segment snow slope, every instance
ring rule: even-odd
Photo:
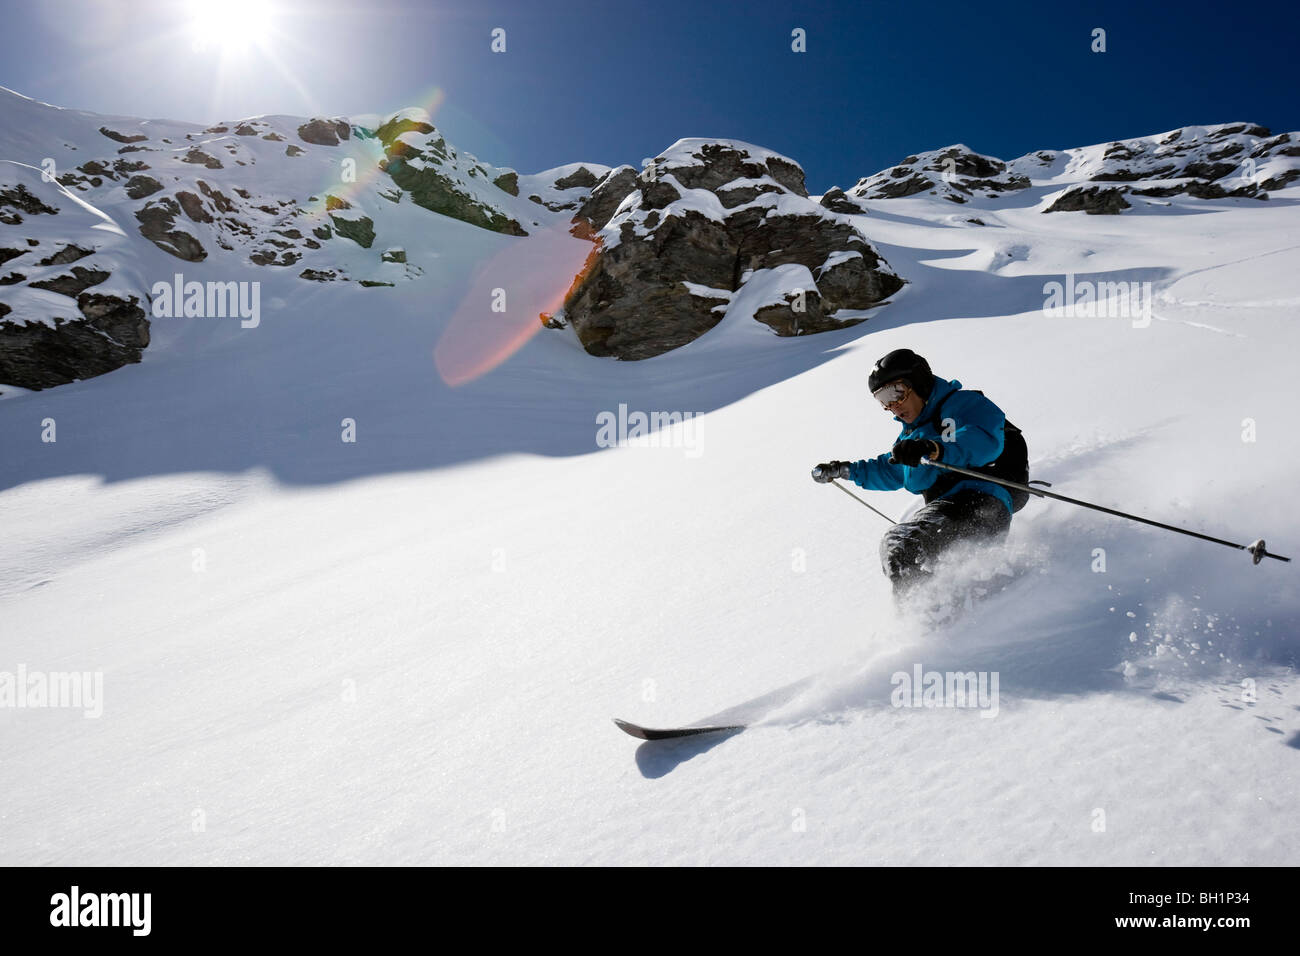
[[[988,392],[1027,433],[1034,471],[1059,491],[1292,555],[1300,549],[1300,519],[1289,501],[1300,455],[1290,427],[1300,267],[1300,186],[1259,201],[1176,199],[1112,217],[1037,211],[1060,182],[1043,180],[1008,201],[917,197],[875,204],[855,221],[910,286],[864,325],[805,338],[777,339],[738,308],[698,341],[655,359],[624,364],[587,357],[567,330],[524,333],[487,308],[489,290],[567,241],[543,230],[521,240],[426,214],[406,251],[425,279],[367,291],[250,269],[275,309],[253,330],[232,319],[157,319],[144,361],[106,376],[0,402],[0,670],[102,672],[102,717],[67,709],[0,707],[0,765],[7,783],[0,847],[3,864],[239,863],[1202,864],[1294,863],[1300,853],[1300,683],[1296,672],[1300,593],[1295,565],[1268,561],[1055,503],[1033,502],[1017,517],[1003,562],[1027,573],[951,625],[930,631],[894,613],[875,553],[885,522],[808,477],[813,463],[886,450],[896,425],[870,401],[865,378],[878,356],[903,345],[925,354],[939,373]],[[1152,321],[1044,315],[1045,283],[1075,278],[1152,282]],[[998,673],[998,710],[892,707],[894,673],[924,670]],[[597,415],[626,410],[700,412],[647,446],[597,447]],[[657,726],[724,717],[756,722],[739,736],[643,745],[614,729],[612,715]],[[453,387],[465,362],[520,346],[496,368]],[[510,292],[531,305],[554,293],[538,277]],[[907,496],[862,492],[897,517]],[[565,217],[537,207],[533,218],[558,230]]]

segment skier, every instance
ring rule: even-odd
[[[883,568],[891,580],[896,598],[903,598],[932,573],[928,566],[945,550],[961,540],[999,541],[1008,533],[1012,515],[1029,497],[992,482],[981,481],[921,463],[923,458],[1022,482],[1028,480],[1027,451],[1019,430],[1006,421],[1003,411],[980,392],[962,389],[960,381],[936,378],[926,359],[905,348],[885,354],[875,365],[867,382],[874,398],[902,424],[902,430],[890,452],[868,460],[828,462],[814,468],[813,479],[823,483],[840,477],[872,491],[904,489],[923,496],[925,503],[909,520],[894,525],[882,538],[880,552]]]

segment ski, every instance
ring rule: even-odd
[[[645,740],[657,740],[679,738],[714,733],[733,732],[745,729],[746,725],[742,724],[658,729],[643,727],[614,717],[614,723],[626,733],[634,737]]]

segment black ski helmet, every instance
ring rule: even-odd
[[[934,381],[934,376],[927,361],[909,349],[899,349],[890,352],[877,361],[869,376],[869,388],[872,393],[885,385],[898,380],[906,381],[924,400],[928,400]]]

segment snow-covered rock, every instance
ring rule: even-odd
[[[732,140],[683,139],[652,160],[638,177],[630,167],[620,167],[598,183],[575,217],[593,233],[598,249],[565,298],[563,313],[589,354],[627,359],[648,358],[692,342],[722,320],[715,295],[695,292],[699,288],[724,290],[733,298],[754,275],[780,269],[781,295],[752,316],[781,335],[810,334],[862,321],[864,316],[836,317],[838,310],[862,310],[880,304],[903,284],[852,222],[807,197],[802,168],[791,159],[757,146]]]
[[[1055,187],[1045,191],[1044,212],[1083,211],[1092,214],[1117,214],[1131,207],[1125,196],[1165,198],[1184,195],[1196,199],[1249,198],[1263,199],[1300,177],[1300,133],[1273,134],[1261,125],[1240,122],[1205,126],[1190,126],[1154,135],[1064,150],[1038,150],[1009,162],[979,154],[960,144],[907,157],[897,165],[863,179],[845,193],[836,188],[827,192],[822,202],[838,204],[837,211],[865,210],[866,202],[927,195],[963,204],[975,197],[1011,201],[1017,192],[1033,187]]]
[[[429,210],[501,233],[519,236],[528,234],[521,224],[496,205],[510,191],[496,182],[509,172],[489,167],[470,154],[457,152],[419,110],[406,109],[391,115],[369,135],[382,144],[384,156],[378,164],[399,188],[409,193],[412,202]]]
[[[957,203],[965,203],[973,196],[990,197],[1027,188],[1031,184],[1028,178],[1010,171],[1004,161],[974,152],[961,143],[943,149],[925,152],[907,157],[895,166],[861,180],[843,196],[858,201],[899,198],[920,194],[936,195]],[[842,202],[838,194],[832,198]]]
[[[150,324],[146,314],[149,293],[131,264],[130,241],[108,216],[55,181],[48,181],[40,169],[0,160],[0,294],[0,382],[27,389],[41,389],[99,375],[139,360],[150,339]]]

